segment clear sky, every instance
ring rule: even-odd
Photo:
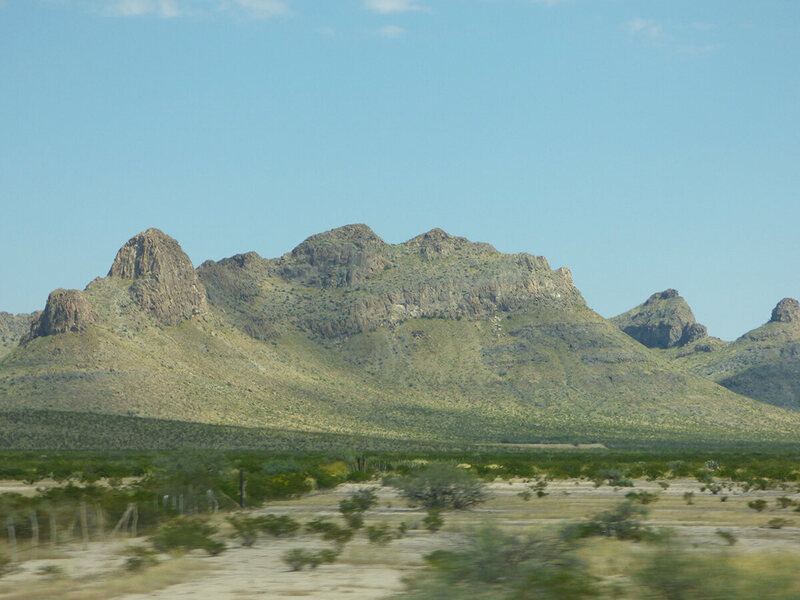
[[[351,222],[365,222],[387,241],[398,243],[434,227],[495,245],[500,251],[545,255],[553,267],[568,266],[591,308],[610,317],[671,286],[678,289],[713,335],[731,339],[764,322],[780,298],[800,294],[800,2],[791,0],[0,0],[0,310],[20,313],[42,308],[50,289],[80,287],[106,273],[119,246],[136,233],[154,225],[177,239],[195,263],[253,250],[266,257],[280,256],[311,234]]]

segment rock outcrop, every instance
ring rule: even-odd
[[[643,304],[610,320],[620,329],[647,347],[664,349],[689,344],[707,336],[707,329],[704,325],[698,324],[687,302],[673,288],[654,294]]]
[[[791,298],[783,298],[772,311],[770,322],[778,322],[783,323],[796,322],[800,322],[800,303],[798,300]]]
[[[276,260],[262,259],[252,252],[216,262],[207,261],[197,270],[213,303],[224,308],[246,332],[260,339],[271,337],[290,324],[326,337],[345,336],[396,324],[410,318],[481,319],[503,312],[530,310],[537,307],[567,308],[586,305],[567,268],[552,270],[544,258],[526,254],[504,255],[488,244],[471,242],[435,229],[401,244],[387,244],[364,225],[348,225],[309,238],[291,252]],[[264,291],[267,287],[280,293],[268,298]]]
[[[284,260],[280,270],[281,275],[288,279],[298,280],[306,285],[329,287],[356,287],[368,276],[384,268],[389,262],[383,254],[387,244],[367,226],[362,224],[353,224],[311,236],[295,248]]]
[[[99,320],[97,315],[82,291],[73,289],[58,289],[50,293],[44,310],[36,321],[32,324],[29,339],[70,332],[76,333],[84,331],[87,327]]]
[[[190,260],[181,248],[177,241],[157,229],[152,228],[131,238],[118,252],[107,276],[131,281],[130,292],[139,305],[154,316],[157,320],[166,325],[176,325],[183,320],[207,312],[206,289],[199,280]]]

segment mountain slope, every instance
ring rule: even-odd
[[[701,342],[687,346],[684,351],[675,353],[673,357],[678,365],[717,382],[735,392],[775,405],[800,411],[800,303],[796,300],[787,298],[780,301],[773,311],[769,322],[745,334],[730,344],[720,343],[708,345]]]
[[[0,312],[0,359],[11,351],[18,345],[21,338],[30,332],[31,324],[40,316],[38,312],[30,314],[12,314],[5,312]]]
[[[94,280],[80,293],[53,294],[29,339],[0,361],[0,411],[59,410],[253,427],[345,433],[418,440],[608,441],[617,439],[734,440],[795,439],[800,415],[754,402],[685,371],[643,347],[587,307],[566,269],[551,270],[545,259],[524,254],[511,255],[435,230],[402,244],[388,245],[364,225],[355,225],[313,236],[279,259],[261,259],[255,252],[201,265],[195,272],[175,241],[154,229],[135,237],[120,251],[107,277]]]

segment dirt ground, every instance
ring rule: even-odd
[[[774,498],[785,496],[800,500],[793,492],[772,490],[743,492],[740,488],[725,489],[714,495],[693,480],[672,480],[665,491],[656,482],[636,481],[634,488],[598,487],[587,481],[561,481],[548,484],[546,497],[525,500],[518,495],[532,482],[498,480],[490,486],[491,500],[472,511],[446,513],[444,530],[434,535],[422,528],[423,511],[408,508],[390,487],[378,489],[379,504],[365,515],[366,524],[386,522],[396,526],[403,522],[409,527],[406,536],[381,546],[369,543],[363,533],[356,534],[336,563],[292,573],[281,559],[292,548],[313,549],[327,547],[318,537],[304,534],[284,539],[261,537],[252,548],[244,548],[229,537],[227,527],[220,516],[220,534],[227,538],[228,550],[217,557],[190,555],[178,558],[164,557],[162,564],[141,574],[129,574],[123,570],[125,548],[144,540],[93,540],[85,548],[79,543],[54,548],[19,549],[19,569],[0,579],[0,600],[32,600],[55,597],[64,600],[122,599],[127,600],[191,598],[244,600],[252,598],[307,598],[311,600],[361,600],[386,598],[403,589],[402,579],[423,565],[423,556],[437,549],[457,545],[466,533],[487,520],[516,531],[555,528],[564,523],[579,520],[618,504],[630,490],[659,493],[659,500],[651,505],[647,523],[655,527],[669,527],[696,549],[718,550],[728,545],[716,531],[730,531],[738,540],[728,551],[768,559],[772,554],[800,558],[800,515],[791,509],[778,509]],[[315,493],[293,501],[275,502],[251,512],[255,514],[286,514],[304,522],[319,516],[338,516],[338,501],[368,484],[347,484],[330,491]],[[627,543],[609,554],[607,570],[621,569],[632,545]],[[13,490],[28,493],[31,487],[17,482],[0,482],[0,492]],[[770,507],[761,514],[747,507],[748,500],[766,498]],[[767,526],[768,520],[777,517],[789,522],[778,530]],[[688,491],[694,494],[690,505],[683,496]]]

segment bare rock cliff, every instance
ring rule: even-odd
[[[108,276],[132,281],[130,291],[133,297],[143,309],[151,313],[161,322],[166,325],[176,325],[182,320],[207,311],[206,292],[205,288],[199,280],[190,260],[181,248],[177,241],[157,229],[152,228],[131,238],[118,252],[110,270]]]
[[[29,339],[70,332],[82,332],[90,325],[98,321],[98,316],[86,298],[85,294],[79,290],[73,290],[58,289],[50,293],[44,310],[37,320],[32,323]]]

